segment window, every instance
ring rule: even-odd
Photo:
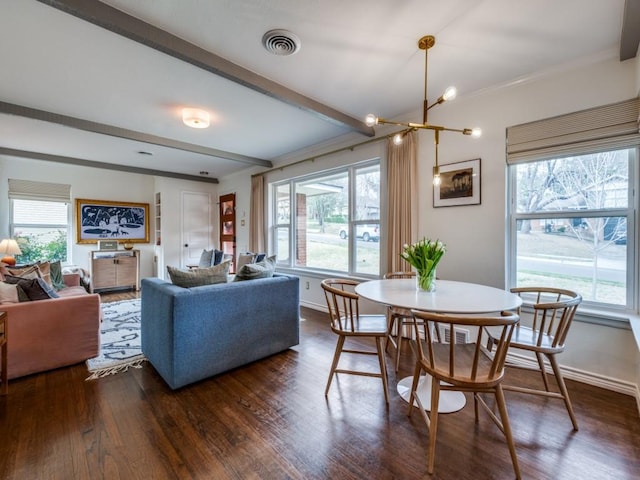
[[[279,265],[294,268],[337,272],[365,276],[378,276],[380,268],[380,167],[379,160],[356,165],[346,168],[277,183],[272,186],[273,242]]]
[[[59,260],[65,263],[68,258],[70,189],[69,185],[53,184],[9,179],[10,217],[10,235],[18,241],[22,254],[15,257],[19,263],[30,263],[40,260]]]
[[[638,287],[638,257],[637,226],[639,173],[638,156],[640,141],[637,122],[640,100],[627,101],[517,126],[507,128],[507,153],[509,192],[508,285],[513,286],[545,285],[577,291],[583,298],[583,306],[588,307],[637,313],[640,302]]]
[[[632,200],[630,174],[634,170],[636,149],[623,149],[559,159],[553,159],[519,164],[512,167],[513,194],[512,231],[513,254],[512,259],[513,285],[520,286],[544,285],[578,291],[586,302],[633,309],[633,253],[627,240],[633,230],[635,209]]]

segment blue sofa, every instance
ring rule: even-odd
[[[141,345],[143,353],[161,376],[173,390],[282,351],[299,343],[299,277],[280,274],[274,274],[272,278],[267,278],[186,288],[180,287],[159,278],[146,278],[142,280],[141,309]]]

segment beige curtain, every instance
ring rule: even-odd
[[[262,253],[266,252],[264,212],[264,179],[263,175],[256,175],[251,177],[250,219],[249,232],[249,251],[256,253]]]
[[[400,257],[403,245],[414,241],[413,236],[417,223],[416,207],[417,201],[417,134],[414,130],[405,135],[402,145],[394,145],[392,138],[388,139],[387,149],[388,187],[388,210],[387,227],[388,231],[387,258],[387,272],[402,271],[410,271],[410,265]]]

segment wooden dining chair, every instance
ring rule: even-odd
[[[441,390],[473,393],[475,417],[477,423],[479,406],[483,408],[505,436],[516,477],[521,479],[520,472],[502,386],[505,360],[509,342],[519,318],[515,312],[504,312],[499,316],[465,316],[433,313],[411,310],[417,321],[414,325],[418,356],[414,372],[410,398],[408,415],[411,415],[415,401],[429,430],[428,467],[429,475],[434,473],[436,437],[438,428],[438,409]],[[432,377],[430,413],[426,412],[425,406],[417,393],[420,379],[423,372]],[[485,347],[486,335],[485,327],[493,328],[496,351],[491,355]],[[499,413],[499,418],[481,397],[484,393],[493,393]],[[462,343],[456,332],[469,332],[470,343]]]
[[[548,287],[517,287],[510,290],[519,295],[526,301],[528,297],[532,302],[531,326],[518,325],[510,342],[510,349],[518,349],[534,353],[537,360],[538,369],[541,373],[544,389],[518,386],[505,382],[504,389],[505,390],[563,399],[574,429],[578,431],[578,425],[573,409],[565,382],[557,363],[556,356],[565,350],[565,341],[577,309],[582,300],[581,296],[575,292],[563,289]],[[552,391],[548,380],[544,358],[546,358],[555,377],[559,392]],[[523,316],[521,306],[517,313],[528,322],[529,316]],[[508,365],[523,368],[520,364]],[[491,348],[491,340],[487,347]]]
[[[393,306],[389,306],[387,310],[389,335],[388,335],[385,347],[386,352],[390,343],[395,349],[395,371],[398,371],[403,339],[408,341],[411,339],[405,336],[408,327],[411,327],[408,334],[412,334],[413,328],[413,315],[409,309]],[[383,279],[400,279],[415,278],[415,272],[407,272],[400,271],[396,272],[389,272],[384,275]]]
[[[387,337],[388,331],[387,319],[385,315],[364,315],[359,312],[359,296],[352,290],[359,282],[346,279],[325,279],[321,283],[326,299],[329,312],[331,330],[338,335],[336,347],[324,395],[328,394],[334,375],[338,373],[382,378],[385,402],[389,404],[388,384],[384,350],[384,343]],[[379,364],[379,373],[368,371],[338,368],[342,353],[361,355],[377,355]],[[346,339],[365,339],[370,338],[374,340],[376,347],[375,351],[365,349],[361,346],[355,346],[349,349],[344,348]]]

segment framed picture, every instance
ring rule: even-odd
[[[149,204],[141,203],[120,202],[80,199],[76,199],[76,219],[77,243],[95,243],[99,241],[108,240],[116,241],[120,243],[149,243]]]
[[[466,205],[473,205],[481,203],[481,158],[471,160],[444,165],[440,165],[440,176],[441,180],[440,185],[434,185],[433,194],[433,207],[442,207]]]

